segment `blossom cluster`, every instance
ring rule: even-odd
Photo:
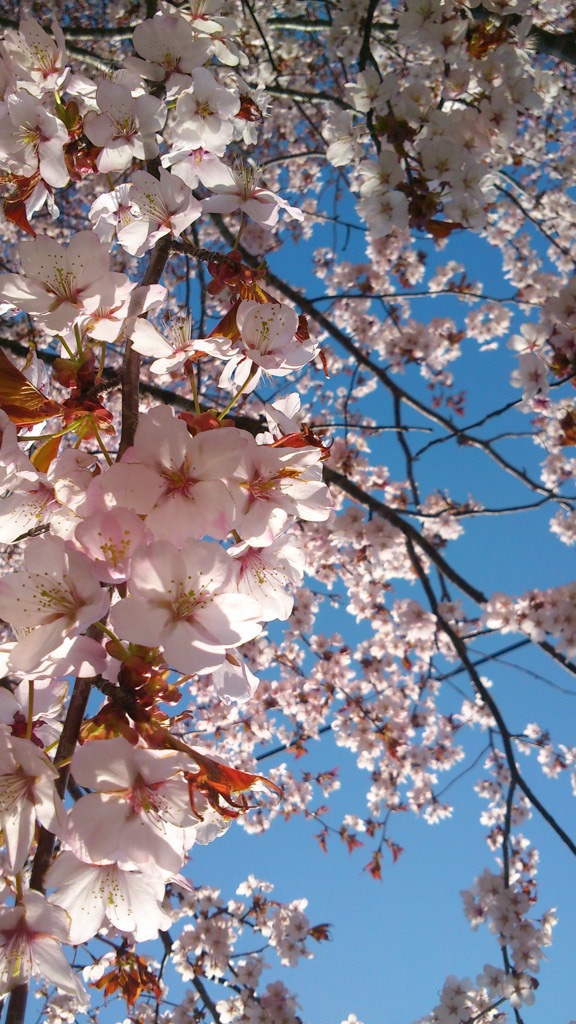
[[[127,999],[127,1019],[182,1024],[207,1012],[224,1023],[298,1024],[301,1008],[282,982],[267,982],[265,952],[293,967],[327,936],[327,925],[310,926],[305,900],[275,901],[269,885],[250,877],[231,900],[185,877],[192,850],[223,835],[233,821],[254,835],[298,814],[313,824],[322,851],[334,839],[351,851],[373,846],[365,869],[375,878],[403,852],[394,826],[408,809],[432,825],[454,814],[446,793],[476,738],[489,749],[477,788],[490,854],[502,860],[463,896],[470,925],[485,925],[505,952],[503,967],[486,966],[476,980],[448,977],[430,1023],[498,1020],[532,1001],[555,915],[534,916],[536,853],[516,830],[530,817],[530,800],[516,791],[510,751],[536,755],[546,776],[575,775],[576,750],[533,721],[511,736],[498,715],[492,680],[474,669],[483,636],[516,632],[574,671],[574,585],[533,589],[518,599],[473,585],[457,566],[466,525],[500,513],[554,506],[551,530],[567,545],[576,540],[573,445],[576,425],[570,386],[575,364],[573,95],[533,47],[572,23],[568,0],[542,5],[523,0],[404,0],[400,3],[337,0],[328,17],[262,1],[192,0],[179,6],[160,0],[154,15],[127,29],[136,8],[106,12],[119,28],[95,37],[95,54],[80,46],[67,14],[49,30],[29,17],[5,30],[0,48],[0,159],[8,256],[0,277],[0,302],[9,354],[0,354],[0,538],[8,571],[0,583],[3,685],[0,689],[0,813],[3,905],[0,909],[0,995],[38,978],[51,1024],[74,1020],[89,1001],[74,963],[94,960],[82,973],[86,986]],[[327,732],[366,775],[366,808],[335,823],[328,801],[341,785],[337,767],[298,770],[310,744]],[[455,390],[460,357],[489,363],[504,336],[517,363],[495,387],[518,388],[467,426],[466,411],[487,396]],[[503,255],[498,288],[468,277],[461,252],[436,255],[466,228]],[[285,281],[265,264],[286,237],[303,240],[328,221],[326,196],[337,212],[305,282],[290,248]],[[471,454],[530,492],[530,503],[488,499]],[[515,413],[526,413],[543,463],[539,471],[508,454],[521,435]],[[167,958],[189,988],[180,1005],[167,1010]],[[163,962],[139,955],[139,945],[162,934]],[[269,750],[287,759],[255,776],[256,759]],[[474,571],[499,573],[492,549],[486,560],[475,552]],[[475,470],[465,483],[464,456]],[[436,304],[431,317],[416,300]]]
[[[13,878],[17,905],[0,909],[0,983],[3,994],[39,975],[85,1007],[86,994],[60,949],[62,941],[77,945],[110,928],[133,943],[154,938],[171,923],[163,904],[167,884],[178,880],[193,842],[210,843],[248,805],[244,794],[259,783],[259,777],[229,768],[174,737],[160,703],[178,703],[185,682],[200,679],[226,704],[249,701],[259,682],[242,655],[245,644],[263,635],[267,622],[288,619],[305,564],[292,524],[327,520],[333,503],[322,479],[323,446],[305,441],[298,422],[272,409],[272,433],[258,438],[214,410],[201,411],[196,393],[192,411],[179,416],[167,405],[144,409],[130,443],[114,456],[115,411],[100,398],[96,349],[123,346],[153,359],[152,373],[188,376],[198,359],[224,364],[219,383],[232,394],[253,391],[263,374],[284,377],[305,366],[319,351],[293,309],[257,287],[234,250],[216,267],[232,311],[208,338],[193,338],[190,317],[182,312],[167,331],[147,319],[168,297],[159,280],[141,286],[111,266],[111,245],[138,259],[168,238],[175,242],[202,216],[233,215],[273,228],[281,213],[301,221],[301,211],[259,184],[259,171],[239,161],[222,162],[232,141],[251,140],[251,123],[241,116],[241,83],[231,70],[241,62],[230,17],[186,14],[167,4],[134,31],[134,50],[117,75],[92,78],[70,73],[62,30],[54,23],[51,35],[29,17],[5,33],[2,51],[3,101],[0,111],[0,153],[12,187],[4,213],[35,238],[20,243],[20,271],[0,274],[1,312],[32,317],[44,348],[58,346],[53,380],[70,393],[65,402],[49,399],[8,359],[5,370],[16,381],[17,403],[2,411],[0,530],[4,544],[24,543],[21,565],[0,582],[0,614],[13,633],[2,646],[3,673],[13,681],[12,701],[4,708],[1,731],[1,819],[8,876]],[[69,674],[97,683],[107,698],[70,759],[69,773],[78,795],[72,807],[62,799],[62,765],[48,754],[60,732],[59,719]],[[55,192],[92,175],[101,183],[126,172],[130,180],[97,196],[89,209],[89,227],[62,240],[31,226],[44,205],[56,217]],[[39,827],[56,837],[60,852],[40,881],[48,902],[28,873],[40,855]],[[49,433],[46,459],[27,447],[25,430],[58,416],[64,429]],[[269,928],[272,946],[287,941],[278,913]],[[79,438],[74,447],[59,442],[66,435]],[[298,943],[309,930],[303,915]],[[192,192],[200,183],[205,193],[199,201]]]
[[[490,929],[499,936],[499,941],[510,953],[513,968],[509,971],[487,964],[474,983],[470,978],[460,979],[452,976],[447,979],[442,990],[440,1003],[429,1016],[423,1019],[428,1024],[454,1024],[477,1015],[488,1022],[501,1019],[500,1006],[504,999],[515,1009],[533,1004],[538,981],[532,975],[539,970],[540,959],[544,956],[542,949],[550,945],[552,930],[557,921],[554,912],[547,912],[537,924],[526,917],[532,902],[524,886],[506,884],[504,877],[486,870],[475,882],[472,888],[462,893],[466,915],[474,928],[488,919]]]

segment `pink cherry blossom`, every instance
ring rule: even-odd
[[[290,616],[295,599],[289,588],[295,588],[302,580],[304,569],[304,553],[297,543],[296,537],[288,535],[275,540],[271,545],[262,548],[241,544],[228,548],[229,553],[238,560],[240,568],[238,588],[241,593],[246,593],[258,601],[262,609],[261,616],[266,622],[275,619],[285,620]]]
[[[51,906],[40,893],[31,890],[24,894],[20,903],[13,907],[0,907],[0,991],[3,995],[20,985],[27,983],[32,976],[56,986],[59,991],[72,995],[77,1001],[77,1007],[80,1011],[87,1006],[88,998],[85,990],[79,979],[74,973],[61,948],[61,944],[68,941],[69,916],[60,906]]]
[[[176,110],[177,121],[175,129],[175,138],[182,148],[189,147],[193,149],[203,148],[219,156],[223,154],[225,147],[232,140],[233,128],[231,120],[240,108],[240,99],[237,92],[227,89],[217,81],[211,72],[205,68],[197,68],[192,73],[192,87],[178,99]]]
[[[58,773],[46,755],[30,740],[10,736],[0,727],[0,821],[8,855],[8,861],[13,872],[21,872],[31,848],[37,819],[48,829],[61,834],[65,826],[65,814],[60,800],[54,788]]]
[[[243,704],[250,700],[256,692],[259,682],[258,677],[250,670],[238,649],[233,651],[227,650],[225,661],[217,668],[212,671],[206,679],[206,682],[213,686],[220,699],[224,704],[229,705],[234,703]],[[203,811],[203,822],[205,825],[205,816]],[[198,841],[203,842],[201,836]]]
[[[10,659],[15,670],[32,671],[46,655],[54,651],[66,637],[76,636],[107,613],[110,597],[101,586],[89,559],[60,538],[48,536],[30,541],[24,555],[24,570],[5,577],[0,583],[0,615],[15,628],[19,638]]]
[[[191,769],[192,763],[182,754],[164,750],[151,750],[133,746],[122,737],[88,743],[76,750],[71,765],[72,773],[78,785],[96,790],[77,801],[70,815],[70,829],[75,838],[68,837],[68,843],[83,860],[95,862],[114,861],[120,865],[154,871],[156,865],[166,871],[177,872],[183,864],[185,849],[192,845],[197,819],[191,809],[188,788],[182,769]]]
[[[233,526],[236,510],[234,499],[224,481],[233,475],[245,443],[244,434],[234,430],[226,433],[227,443],[223,445],[219,431],[206,431],[192,437],[183,421],[176,418],[168,407],[158,406],[146,415],[141,417],[134,444],[124,455],[122,460],[93,482],[91,493],[95,507],[125,506],[146,517],[146,525],[157,539],[168,539],[178,544],[191,537],[198,538],[207,535],[220,539],[225,537]]]
[[[245,356],[271,374],[285,375],[299,369],[313,358],[318,347],[312,342],[297,342],[294,337],[298,326],[298,318],[293,308],[283,303],[273,303],[241,302],[236,315],[236,321],[242,336],[242,346]]]
[[[202,202],[202,206],[205,211],[227,214],[240,210],[258,223],[271,227],[276,226],[281,208],[289,217],[303,221],[303,211],[289,205],[287,201],[276,195],[268,189],[259,187],[261,173],[259,168],[252,168],[239,162],[229,167],[221,163],[204,164],[199,171],[202,183],[215,194]]]
[[[49,903],[65,909],[70,917],[69,941],[74,944],[84,943],[95,935],[106,921],[139,942],[156,938],[160,929],[168,929],[171,919],[162,909],[161,904],[165,894],[166,875],[159,873],[154,874],[122,869],[116,863],[96,864],[80,861],[71,851],[63,851],[48,869],[45,880],[47,888],[57,890],[49,896]]]
[[[248,447],[235,475],[242,494],[239,506],[239,516],[236,528],[243,540],[256,547],[269,545],[282,531],[291,515],[313,521],[323,521],[329,517],[332,506],[330,494],[322,479],[319,450],[312,448],[294,450],[271,448],[254,444]]]
[[[132,334],[132,345],[135,350],[146,356],[154,358],[150,368],[151,372],[157,374],[166,374],[180,370],[186,362],[197,350],[195,341],[192,337],[192,321],[191,316],[177,318],[165,326],[165,337],[147,320],[140,318],[136,320]]]
[[[106,673],[109,660],[101,644],[89,636],[81,635],[73,638],[67,638],[51,652],[42,658],[34,670],[34,684],[46,685],[52,680],[58,681],[75,676],[86,678]],[[0,649],[0,664],[4,672],[21,680],[28,681],[29,673],[14,667],[10,659],[17,644],[13,642],[4,644]]]
[[[313,359],[318,349],[314,341],[300,342],[294,337],[298,327],[298,317],[293,308],[283,303],[260,303],[253,301],[242,301],[239,306],[236,315],[237,325],[241,332],[241,340],[235,343],[229,343],[217,337],[197,340],[196,348],[218,358],[228,361],[219,381],[220,387],[229,387],[235,390],[242,387],[246,394],[256,387],[263,372],[272,376],[285,376],[294,372]]]
[[[0,540],[4,543],[12,543],[18,538],[50,521],[52,532],[65,537],[71,534],[77,519],[75,512],[84,499],[86,489],[92,478],[93,459],[85,453],[72,449],[65,449],[63,453],[53,461],[46,474],[37,472],[22,451],[18,474],[10,474],[7,466],[4,474],[0,460],[0,480],[4,481],[11,477],[10,489],[0,500]]]
[[[356,848],[370,875],[399,855],[398,832],[408,811],[431,825],[452,814],[443,794],[475,787],[490,855],[497,861],[462,896],[470,926],[486,928],[498,959],[474,977],[449,976],[425,1024],[504,1020],[537,995],[536,977],[556,920],[554,911],[536,911],[538,854],[525,835],[532,809],[522,780],[564,778],[576,793],[576,749],[516,706],[499,717],[508,633],[552,661],[547,713],[569,688],[555,683],[576,657],[576,588],[540,542],[539,525],[574,544],[576,308],[574,119],[570,89],[571,0],[405,0],[401,3],[276,4],[225,0],[159,0],[157,13],[132,29],[122,3],[96,13],[85,27],[50,31],[28,18],[0,33],[0,127],[6,268],[17,269],[19,232],[43,232],[23,249],[25,267],[0,279],[0,313],[22,310],[3,330],[9,353],[33,347],[39,356],[21,377],[4,364],[0,422],[0,539],[8,543],[0,592],[0,828],[4,841],[4,912],[0,911],[0,991],[36,972],[42,1015],[53,1024],[79,1016],[73,971],[61,962],[60,943],[89,942],[76,956],[109,997],[138,995],[118,1019],[182,1021],[216,1016],[225,1024],[293,1024],[306,1016],[285,986],[264,976],[265,958],[294,967],[327,933],[312,926],[304,900],[271,898],[272,886],[252,877],[231,896],[202,883],[200,855],[193,858],[195,885],[177,874],[191,846],[221,837],[233,820],[248,833],[264,832],[277,818],[317,817],[316,840]],[[294,760],[313,740],[331,733],[366,776],[366,809],[334,819],[337,776]],[[282,748],[287,755],[265,769],[283,794],[255,807],[254,760]],[[78,412],[102,411],[115,433],[60,436]],[[62,404],[62,422],[16,427],[42,401],[34,387]],[[505,542],[514,558],[496,559],[499,523],[520,509],[523,526]],[[61,853],[43,882],[56,888],[43,912],[26,888]],[[55,773],[72,766],[65,807],[54,796]],[[512,569],[543,578],[518,596]],[[22,989],[7,1010],[12,1024],[23,1024]],[[170,928],[153,951],[136,947]],[[180,1006],[173,970],[188,984]],[[469,669],[463,647],[490,677]],[[201,735],[208,757],[187,749]],[[7,0],[6,18],[16,19],[18,3]],[[315,340],[329,337],[325,361]],[[301,215],[282,196],[298,195]]]
[[[98,578],[105,583],[125,581],[130,573],[131,558],[133,551],[150,537],[150,533],[135,512],[121,507],[117,507],[107,511],[94,514],[77,525],[75,532],[75,539],[91,560]]]
[[[123,183],[110,192],[106,192],[96,198],[90,208],[88,216],[93,225],[94,230],[102,242],[111,242],[115,233],[132,222],[134,214],[134,205],[132,199],[133,186],[129,183]]]
[[[40,95],[45,92],[51,92],[61,87],[67,75],[65,41],[62,29],[56,21],[51,22],[51,35],[43,29],[37,21],[29,17],[25,17],[20,21],[19,30],[7,29],[4,35],[3,51],[17,77],[27,83],[28,91]]]
[[[69,175],[65,160],[63,147],[68,141],[68,131],[63,122],[43,106],[41,102],[23,90],[9,96],[7,102],[8,118],[0,119],[0,156],[4,158],[5,165],[16,173],[24,173],[31,176],[39,170],[42,178],[46,184],[55,188],[62,188],[69,182]]]
[[[161,100],[149,95],[133,96],[125,85],[105,80],[98,85],[96,100],[100,113],[88,113],[84,121],[84,131],[90,141],[103,149],[97,159],[98,169],[103,173],[126,170],[133,159],[152,159],[160,153],[156,136],[163,126],[166,118],[166,109]]]
[[[9,491],[25,482],[35,483],[39,475],[27,456],[18,443],[16,427],[4,411],[0,409],[0,485],[3,491]]]
[[[235,587],[236,564],[218,545],[209,542],[189,540],[179,549],[164,541],[159,541],[135,552],[129,584],[130,595],[112,607],[111,620],[117,635],[132,642],[154,646],[162,646],[165,658],[172,667],[184,673],[207,674],[224,663],[227,650],[236,647],[258,635],[261,630],[259,604],[250,597],[239,593]]]
[[[12,307],[35,315],[48,333],[58,333],[70,327],[80,316],[94,313],[101,304],[111,306],[123,300],[128,282],[126,275],[109,271],[109,253],[96,234],[90,231],[82,231],[74,235],[66,248],[50,237],[41,234],[33,241],[21,242],[20,251],[23,274],[0,274],[0,298],[5,299]]]
[[[133,47],[140,56],[126,58],[125,65],[145,78],[157,82],[165,81],[169,91],[171,78],[176,74],[188,75],[205,64],[208,57],[209,44],[207,40],[199,39],[194,34],[190,21],[180,16],[162,10],[157,12],[153,18],[148,18],[136,26],[132,39]]]
[[[204,168],[214,166],[220,168],[223,164],[216,155],[204,149],[190,145],[189,147],[183,146],[176,146],[163,156],[162,160],[163,166],[167,167],[187,184],[191,189],[195,189],[198,185],[204,172]]]
[[[51,674],[50,678],[35,678],[32,685],[26,680],[16,685],[12,691],[4,689],[0,692],[0,722],[4,723],[16,737],[23,722],[31,723],[30,739],[45,749],[58,741],[61,731],[60,719],[64,702],[69,690],[68,683],[63,679],[56,678]]]
[[[145,171],[135,172],[132,179],[134,184],[130,194],[130,219],[118,229],[118,240],[125,250],[133,255],[140,256],[155,244],[159,238],[169,233],[177,237],[194,221],[201,215],[201,205],[193,196],[191,190],[180,178],[161,167],[159,180]]]
[[[533,351],[520,352],[518,357],[519,367],[512,372],[510,381],[513,386],[522,388],[524,398],[529,399],[538,394],[546,393],[548,389],[548,373],[547,368],[540,355]]]
[[[38,527],[43,521],[49,517],[50,511],[54,511],[59,507],[54,498],[53,490],[45,480],[44,475],[37,474],[37,479],[34,483],[26,481],[14,491],[0,498],[0,543],[13,543],[17,538]]]

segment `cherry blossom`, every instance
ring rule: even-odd
[[[196,69],[204,65],[207,59],[209,46],[207,41],[196,37],[190,22],[180,15],[171,14],[163,9],[136,26],[132,39],[134,48],[140,56],[126,58],[125,66],[146,78],[155,81],[165,81],[168,93],[170,89],[170,81],[177,75],[189,75]]]
[[[259,683],[258,677],[248,667],[238,650],[232,651],[228,650],[224,662],[210,673],[207,681],[213,686],[221,701],[228,705],[233,703],[244,704],[254,696]]]
[[[24,556],[24,571],[14,573],[0,581],[0,615],[16,629],[18,641],[10,657],[11,667],[25,672],[34,670],[45,656],[55,651],[65,638],[80,634],[94,622],[106,615],[110,598],[100,584],[89,559],[59,537],[34,538],[27,547]]]
[[[130,193],[131,212],[125,217],[125,221],[118,229],[118,241],[130,254],[140,256],[154,245],[159,238],[168,233],[177,236],[195,220],[200,216],[201,207],[186,184],[161,167],[159,180],[144,171],[136,172],[133,176],[133,187]]]
[[[48,829],[58,832],[62,830],[65,817],[61,802],[55,791],[54,785],[58,775],[50,760],[31,740],[8,736],[0,727],[0,819],[7,849],[9,865],[13,872],[21,871],[31,849],[37,819]]]
[[[192,87],[181,95],[177,102],[175,137],[181,147],[204,148],[218,156],[222,156],[226,145],[231,141],[233,134],[233,126],[230,119],[234,117],[240,108],[240,100],[238,94],[219,83],[208,69],[200,67],[191,73]]]
[[[37,21],[29,16],[20,21],[19,30],[6,29],[2,45],[2,51],[17,77],[25,82],[28,91],[38,94],[52,91],[60,87],[67,76],[65,40],[60,25],[54,20],[51,25],[51,34],[45,31]]]
[[[282,620],[288,618],[293,607],[294,599],[287,587],[292,588],[301,582],[304,569],[304,554],[296,542],[296,537],[289,536],[277,538],[270,546],[260,548],[242,544],[228,548],[228,553],[237,559],[240,566],[238,585],[239,590],[255,598],[261,605],[261,617],[266,621],[277,618]]]
[[[257,636],[260,631],[260,606],[253,598],[235,591],[234,582],[235,563],[225,552],[209,542],[189,540],[179,549],[165,541],[158,541],[134,552],[129,595],[112,608],[111,618],[114,628],[121,637],[141,644],[162,645],[166,659],[172,667],[184,673],[206,674],[224,664],[228,648],[234,648]]]
[[[125,170],[133,159],[150,159],[158,155],[159,150],[156,136],[165,123],[166,112],[162,101],[148,95],[133,96],[127,86],[110,81],[103,81],[98,85],[96,96],[99,113],[89,112],[84,121],[84,131],[88,138],[102,150],[97,159],[98,169],[104,173]]]
[[[284,376],[295,371],[314,358],[318,347],[312,342],[299,342],[294,336],[298,327],[298,319],[294,310],[283,303],[261,303],[245,301],[241,302],[236,313],[236,322],[242,338],[236,345],[224,342],[217,337],[197,340],[196,346],[198,350],[227,360],[227,365],[220,378],[220,387],[241,388],[246,392],[253,390],[257,385],[263,372],[273,376]]]
[[[68,940],[69,916],[61,907],[49,905],[41,894],[31,890],[24,895],[18,906],[0,908],[0,984],[2,991],[6,992],[25,983],[33,976],[57,986],[58,990],[74,997],[80,1011],[87,1006],[88,998],[84,987],[69,965],[60,945]]]
[[[255,547],[269,545],[282,530],[291,515],[312,521],[323,521],[329,517],[332,505],[329,493],[321,478],[320,456],[317,449],[307,448],[291,451],[285,451],[256,445],[249,447],[238,468],[236,478],[243,494],[240,510],[242,518],[238,521],[238,530],[243,540]]]
[[[135,549],[147,539],[150,535],[142,521],[135,513],[128,509],[117,507],[99,514],[97,513],[79,523],[75,531],[75,538],[84,552],[89,555],[99,579],[106,583],[125,581],[130,574],[131,557]]]
[[[111,192],[106,192],[95,199],[90,208],[89,215],[94,230],[102,242],[111,242],[115,233],[132,222],[134,214],[132,196],[133,189],[131,184],[123,183]]]
[[[185,849],[193,844],[196,819],[191,809],[188,788],[182,773],[190,764],[183,755],[168,751],[155,751],[134,747],[122,737],[85,744],[75,752],[70,769],[78,785],[96,790],[78,800],[71,812],[69,842],[84,861],[115,862],[122,866],[154,871],[156,865],[169,872],[178,872],[183,862]]]
[[[567,2],[414,0],[385,5],[349,0],[305,12],[218,0],[160,1],[155,13],[72,10],[61,29],[41,1],[34,21],[8,0],[0,48],[0,148],[5,245],[0,300],[5,350],[0,376],[0,526],[5,572],[0,585],[0,816],[3,874],[0,914],[0,996],[9,995],[10,1024],[24,1024],[24,997],[30,981],[51,1024],[99,1012],[98,995],[127,1002],[122,1018],[294,1024],[310,1014],[286,986],[263,971],[274,963],[291,968],[321,950],[329,927],[314,922],[315,899],[250,877],[232,893],[205,885],[193,845],[229,839],[232,823],[250,835],[281,827],[289,850],[297,814],[309,824],[322,851],[342,842],[373,879],[388,878],[402,852],[398,814],[441,826],[462,800],[477,799],[488,864],[462,896],[466,920],[494,943],[495,961],[443,982],[425,1024],[508,1020],[539,998],[539,968],[552,940],[557,912],[539,908],[538,852],[529,842],[534,810],[567,849],[572,842],[563,799],[547,804],[550,785],[576,793],[576,750],[552,706],[564,698],[576,651],[576,587],[553,545],[576,541],[574,368],[576,364],[575,206],[570,6]],[[323,741],[329,734],[365,778],[364,801],[351,809]],[[503,699],[511,645],[537,670],[511,711]],[[394,922],[394,944],[418,959],[418,932]],[[78,943],[94,997],[89,1005],[72,967]],[[534,710],[533,688],[550,683],[545,701]],[[189,984],[180,999],[173,974]]]
[[[286,201],[269,190],[258,186],[261,173],[259,169],[236,163],[230,167],[213,162],[201,166],[199,172],[203,184],[215,194],[202,202],[202,206],[205,211],[227,214],[240,210],[258,223],[273,227],[277,222],[281,208],[289,216],[297,220],[304,220],[302,211],[289,205]]]
[[[160,908],[165,889],[165,877],[158,873],[154,874],[122,869],[116,863],[96,864],[80,861],[71,851],[63,851],[52,864],[46,876],[46,887],[56,890],[49,897],[50,903],[67,911],[70,918],[69,941],[75,945],[86,941],[97,933],[106,920],[120,931],[134,936],[136,942],[156,938],[160,929],[169,927],[170,917]]]
[[[149,321],[141,318],[136,320],[132,334],[132,345],[134,349],[142,354],[153,358],[150,368],[151,372],[157,374],[167,374],[181,369],[189,359],[197,352],[196,343],[192,336],[193,328],[191,316],[177,318],[166,325],[165,335],[161,334]]]
[[[31,176],[38,170],[42,179],[47,185],[59,188],[63,187],[69,182],[69,173],[66,166],[63,147],[68,141],[68,131],[62,121],[44,107],[37,99],[22,91],[9,96],[7,102],[8,118],[0,119],[0,154],[8,166],[13,170],[23,171]]]
[[[57,333],[70,327],[81,315],[93,314],[101,304],[113,305],[125,297],[128,280],[124,274],[109,271],[109,252],[92,231],[81,231],[73,236],[67,248],[48,236],[39,236],[33,242],[28,241],[21,243],[20,252],[23,274],[0,274],[0,296],[14,308],[36,316],[48,332]]]
[[[179,543],[190,537],[199,538],[207,534],[217,538],[224,538],[232,527],[236,514],[234,499],[222,478],[232,477],[246,442],[242,434],[234,430],[227,434],[228,443],[223,445],[218,435],[210,430],[191,437],[183,420],[177,419],[167,407],[158,406],[141,419],[133,445],[124,455],[122,461],[95,480],[89,491],[95,511],[121,505],[147,517],[145,523],[156,539],[164,539]]]

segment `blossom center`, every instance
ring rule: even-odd
[[[186,458],[178,470],[166,470],[161,474],[166,482],[165,489],[165,496],[168,497],[176,494],[180,494],[186,497],[190,496],[192,489],[198,482],[197,478],[191,475],[188,459]]]
[[[258,168],[254,169],[247,166],[239,161],[236,161],[232,167],[231,172],[242,199],[246,200],[253,196],[258,189],[257,188],[260,172]]]
[[[118,131],[114,135],[114,139],[124,138],[124,139],[129,140],[137,134],[138,128],[136,122],[131,114],[126,114],[121,118],[113,118],[113,121]]]
[[[188,591],[182,590],[179,592],[173,603],[173,607],[174,619],[192,621],[197,610],[204,607],[209,603],[210,599],[203,589],[199,591],[192,587]]]

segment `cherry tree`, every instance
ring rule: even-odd
[[[569,690],[576,672],[576,584],[551,573],[486,585],[487,567],[506,546],[511,517],[537,562],[540,543],[572,546],[576,540],[574,373],[576,369],[574,146],[574,6],[566,0],[340,0],[318,3],[216,0],[98,5],[8,4],[0,22],[0,163],[3,182],[0,389],[2,687],[0,691],[0,819],[1,831],[0,984],[8,1024],[24,1022],[29,991],[41,999],[41,1018],[57,1024],[87,1013],[98,1022],[104,996],[132,1021],[297,1024],[304,1019],[295,994],[265,972],[268,958],[292,968],[328,937],[328,927],[309,918],[305,893],[284,904],[273,896],[274,882],[250,875],[229,898],[189,874],[193,844],[225,843],[231,825],[255,836],[300,814],[324,851],[343,843],[377,882],[402,853],[395,817],[408,811],[432,825],[452,815],[449,785],[466,775],[486,836],[485,867],[463,894],[464,915],[494,936],[494,962],[471,966],[472,978],[447,977],[425,1024],[520,1021],[537,994],[539,965],[552,941],[556,909],[538,904],[538,855],[530,823],[543,818],[552,841],[576,854],[569,826],[547,805],[540,783],[554,779],[564,795],[576,787],[576,745],[537,721],[527,699],[510,719],[499,683],[505,654],[529,648]],[[330,805],[340,781],[333,768],[309,769],[309,745],[330,733],[367,780],[365,811],[337,819]],[[473,530],[490,523],[489,543]],[[154,939],[156,956],[140,949]]]

